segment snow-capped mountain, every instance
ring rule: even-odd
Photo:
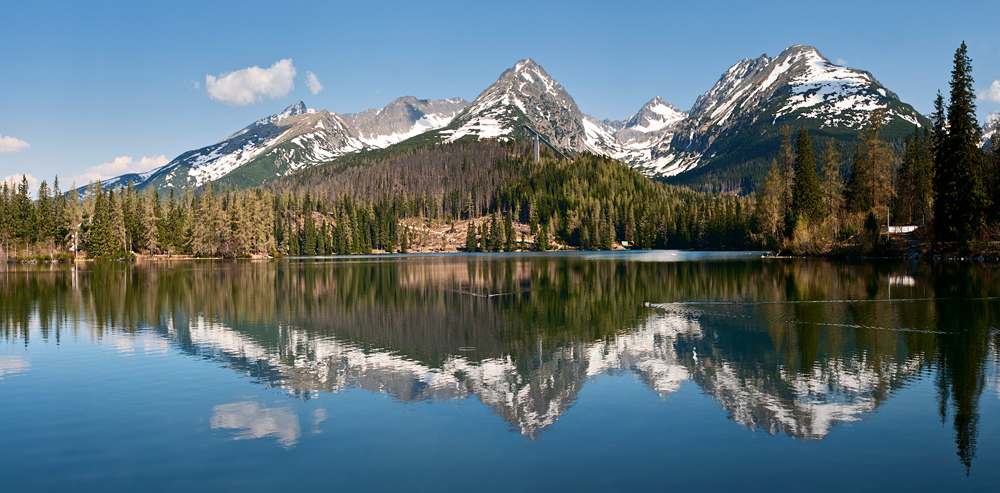
[[[326,162],[343,155],[366,149],[386,147],[420,133],[447,125],[468,102],[460,98],[433,101],[421,100],[409,96],[397,99],[382,109],[370,109],[360,113],[340,115],[323,110],[308,109],[301,100],[281,112],[259,120],[217,143],[184,153],[163,166],[145,173],[124,175],[102,182],[106,187],[131,182],[138,187],[197,187],[216,180],[224,180],[229,184],[240,187],[256,186],[294,171]]]
[[[562,85],[531,59],[524,59],[501,74],[497,81],[484,91],[457,116],[450,125],[437,132],[439,142],[455,142],[462,139],[481,139],[485,138],[516,139],[529,137],[522,127],[526,124],[534,128],[555,147],[575,153],[590,152],[615,157],[640,168],[658,157],[654,148],[668,146],[674,134],[673,130],[687,115],[659,97],[648,102],[636,113],[624,121],[601,121],[583,113]]]
[[[574,100],[564,88],[531,59],[520,60],[514,67],[503,72],[497,81],[484,91],[471,103],[445,128],[439,131],[441,142],[451,142],[471,138],[494,138],[507,139],[526,138],[528,133],[521,128],[525,124],[532,126],[552,144],[558,148],[578,152],[591,150],[586,143],[583,116]]]
[[[420,100],[411,96],[404,96],[393,101],[381,109],[369,109],[360,113],[343,115],[344,120],[352,124],[359,132],[359,139],[367,145],[379,148],[394,144],[427,131],[445,126],[464,108],[468,105],[467,101],[461,98],[437,100]]]
[[[982,129],[980,146],[984,149],[990,149],[994,144],[993,137],[998,135],[998,130],[1000,130],[1000,112],[993,113],[988,116]]]
[[[585,121],[588,131],[588,138],[592,148],[596,151],[623,161],[649,175],[658,175],[662,167],[675,160],[676,153],[668,152],[678,126],[689,116],[658,96],[648,102],[637,112],[624,121],[612,121],[606,120],[599,122],[594,118],[587,116]],[[614,138],[609,139],[608,133]]]
[[[882,135],[908,134],[915,125],[928,125],[928,120],[879,83],[870,73],[833,64],[812,47],[795,45],[773,58],[766,56],[742,60],[728,69],[711,89],[697,99],[689,112],[683,112],[657,96],[633,115],[622,121],[601,120],[582,113],[566,90],[531,59],[522,60],[508,70],[439,133],[439,143],[471,138],[527,139],[521,124],[530,124],[556,147],[575,152],[588,151],[619,159],[651,176],[672,176],[727,160],[751,160],[774,154],[778,146],[773,138],[784,124],[828,135],[853,136],[864,128],[872,111],[881,108],[887,112]]]
[[[886,111],[883,135],[901,135],[911,132],[914,125],[920,126],[929,125],[927,119],[887,89],[869,73],[834,64],[824,57],[814,47],[797,45],[788,48],[775,58],[764,55],[755,59],[745,59],[730,67],[710,90],[697,99],[684,122],[677,126],[678,137],[671,142],[672,151],[681,154],[685,162],[696,166],[711,163],[716,156],[741,159],[766,153],[759,146],[774,147],[766,135],[785,125],[826,134],[854,134],[864,128],[870,114],[880,108]],[[660,174],[673,175],[693,168],[689,165],[663,167]]]
[[[383,108],[345,115],[307,109],[300,101],[278,114],[259,120],[221,142],[182,154],[163,167],[146,173],[121,176],[105,184],[134,182],[141,186],[199,186],[218,179],[240,187],[259,185],[277,177],[365,149],[383,148],[416,137],[407,145],[426,145],[480,139],[516,140],[529,138],[522,125],[530,125],[555,147],[573,153],[590,152],[616,158],[652,177],[677,177],[690,183],[729,182],[728,190],[747,190],[777,151],[781,127],[808,128],[812,133],[837,139],[853,139],[866,124],[871,113],[880,108],[887,112],[881,136],[891,138],[911,133],[914,125],[929,125],[928,120],[879,83],[870,73],[833,64],[812,47],[795,45],[773,58],[766,56],[741,60],[724,72],[716,84],[684,112],[656,96],[624,121],[600,120],[583,113],[563,86],[531,59],[520,60],[470,103],[460,98],[431,101],[400,97]],[[983,133],[995,131],[995,123]]]

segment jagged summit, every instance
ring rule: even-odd
[[[668,103],[658,96],[648,102],[637,112],[624,122],[622,128],[634,130],[642,132],[651,132],[665,129],[685,118],[687,114]]]
[[[452,142],[465,138],[491,138],[512,139],[523,135],[522,125],[527,124],[533,127],[555,146],[578,152],[587,150],[582,113],[569,93],[541,67],[531,59],[523,59],[502,73],[496,82],[484,91],[457,116],[449,127],[441,132],[444,142]]]
[[[307,112],[308,110],[304,102],[301,100],[287,107],[280,115],[290,116],[302,114]]]
[[[259,120],[254,124],[259,125],[264,125],[278,122],[287,118],[311,112],[315,112],[315,110],[309,110],[303,101],[299,101],[294,103],[286,108],[280,113]]]

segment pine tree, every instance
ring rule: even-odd
[[[124,256],[126,252],[126,248],[127,234],[123,206],[124,188],[121,188],[117,198],[112,190],[109,190],[108,206],[109,220],[111,235],[109,252],[111,258],[120,258]]]
[[[901,221],[906,223],[925,218],[929,216],[933,197],[933,158],[931,148],[930,135],[926,130],[922,131],[917,127],[912,136],[908,136],[905,142],[902,163],[897,174],[896,186],[898,199],[895,208],[895,216]]]
[[[782,127],[781,145],[778,162],[780,182],[781,202],[781,206],[782,210],[787,211],[791,210],[793,195],[792,191],[793,185],[794,169],[796,158],[792,145],[792,128],[786,125]]]
[[[142,200],[140,242],[140,249],[149,254],[154,254],[159,252],[160,248],[160,210],[159,197],[157,192],[151,187],[146,189]]]
[[[13,208],[15,213],[14,218],[15,237],[26,251],[30,243],[33,243],[37,237],[37,215],[29,195],[29,188],[27,175],[22,175],[22,180],[14,200]]]
[[[784,209],[782,201],[782,184],[781,170],[776,159],[772,163],[762,187],[756,194],[756,201],[755,218],[758,230],[762,236],[761,243],[774,248],[780,248],[782,244],[784,228]],[[679,217],[678,238],[684,247],[687,247],[688,237],[687,221]]]
[[[476,229],[475,224],[471,219],[468,224],[467,232],[466,236],[465,249],[466,252],[474,252],[477,250]]]
[[[824,202],[827,215],[836,215],[840,208],[842,202],[843,186],[840,179],[841,157],[834,144],[833,138],[828,140],[820,159],[822,163],[823,176],[822,183]]]
[[[316,238],[315,223],[310,211],[307,215],[305,219],[301,234],[301,243],[300,254],[306,256],[314,256],[317,254],[316,247]]]
[[[0,183],[0,260],[5,260],[9,254],[10,242],[12,235],[12,225],[14,213],[11,209],[11,197],[8,182],[4,181]]]
[[[950,98],[947,117],[947,135],[942,140],[935,164],[935,233],[938,241],[958,241],[962,249],[968,249],[971,243],[982,231],[985,224],[985,211],[988,204],[983,154],[978,145],[980,130],[976,120],[971,61],[967,53],[965,42],[956,50],[950,86]]]
[[[869,117],[866,132],[862,134],[860,143],[856,150],[850,179],[845,190],[845,198],[850,211],[862,213],[873,212],[878,217],[883,217],[895,191],[892,185],[893,155],[886,142],[882,141],[879,136],[885,120],[885,110],[881,108],[874,111]]]
[[[539,250],[544,251],[551,249],[548,232],[549,226],[547,222],[539,223],[539,231],[536,239],[536,243]]]
[[[36,194],[35,209],[37,234],[36,232],[36,240],[39,245],[44,245],[51,256],[55,230],[54,203],[47,183],[43,179]]]
[[[488,242],[488,251],[497,252],[502,249],[504,236],[495,213],[491,215]]]
[[[192,236],[192,250],[195,255],[214,256],[218,254],[222,245],[220,239],[224,234],[223,228],[228,229],[223,209],[216,196],[213,187],[210,183],[196,199],[193,207]]]
[[[803,129],[799,132],[796,144],[797,155],[795,161],[793,184],[793,191],[792,210],[797,216],[813,222],[819,222],[824,218],[823,195],[820,187],[812,145],[807,130]]]

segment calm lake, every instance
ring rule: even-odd
[[[963,263],[851,262],[799,259],[762,259],[759,254],[669,252],[462,255],[259,261],[182,261],[166,263],[0,266],[0,489],[5,491],[270,490],[660,490],[995,491],[1000,481],[1000,266]]]

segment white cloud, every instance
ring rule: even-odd
[[[315,74],[310,71],[307,72],[306,83],[310,90],[313,95],[317,95],[323,88],[323,87],[318,78]]]
[[[10,175],[4,178],[3,181],[16,190],[22,182],[24,176],[26,176],[28,181],[29,193],[33,195],[37,190],[39,183],[38,179],[29,174],[16,174],[14,175]]]
[[[275,438],[284,448],[290,448],[296,444],[301,435],[301,430],[298,416],[290,408],[284,407],[267,408],[255,402],[235,402],[214,406],[210,424],[212,429],[234,430],[233,440],[265,438]]]
[[[88,168],[84,173],[72,179],[79,186],[85,185],[92,181],[103,180],[129,173],[142,173],[163,166],[170,161],[163,155],[151,157],[143,157],[138,160],[134,160],[131,156],[123,156],[117,157],[111,162],[106,163]]]
[[[17,152],[24,148],[31,147],[28,143],[22,140],[9,136],[4,136],[0,135],[0,153]]]
[[[839,58],[834,62],[838,65],[844,66],[848,65],[848,61],[843,58]]]
[[[290,58],[277,61],[268,70],[255,66],[218,76],[206,75],[205,86],[211,98],[232,106],[241,106],[259,101],[265,96],[271,98],[286,96],[294,87],[293,80],[297,72]]]
[[[1000,103],[1000,80],[994,80],[991,85],[988,89],[981,90],[979,93],[979,99],[984,100]]]

